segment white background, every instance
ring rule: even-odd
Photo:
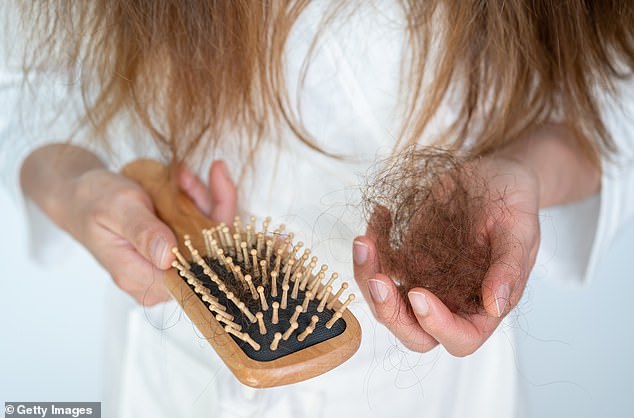
[[[537,280],[531,280],[522,302],[516,311],[519,340],[517,344],[518,360],[517,364],[528,401],[529,417],[634,417],[634,327],[632,303],[634,293],[634,224],[618,236],[608,257],[602,260],[596,277],[589,285],[578,289],[563,288]],[[18,207],[4,190],[0,191],[0,401],[100,401],[105,367],[102,360],[105,340],[102,332],[107,287],[112,286],[105,273],[94,274],[94,263],[90,257],[76,257],[77,248],[72,250],[73,256],[65,257],[63,252],[52,262],[44,266],[38,265],[27,257],[26,233]]]

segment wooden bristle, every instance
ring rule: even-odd
[[[350,294],[347,299],[337,311],[337,312],[342,313],[343,313],[349,304],[355,299],[355,295],[354,294]]]
[[[254,275],[255,279],[260,277],[260,273],[258,269],[259,262],[257,257],[258,251],[254,249],[251,250],[251,255],[252,259],[251,260],[252,264],[252,268]]]
[[[317,323],[319,319],[318,316],[314,315],[311,318],[311,322],[306,328],[297,338],[300,342],[305,340],[305,338],[313,332]]]
[[[246,228],[246,244],[250,247],[254,246],[253,245],[253,229],[252,225],[247,225]]]
[[[268,278],[267,265],[267,261],[265,260],[261,260],[259,264],[260,264],[260,271],[263,285],[266,286],[268,285]]]
[[[275,272],[271,272],[271,296],[273,297],[277,297],[278,294],[277,289],[277,272],[273,271]]]
[[[245,302],[240,302],[238,305],[238,307],[248,318],[252,323],[255,323],[256,322],[256,318],[249,310],[244,303]]]
[[[278,324],[279,321],[278,312],[280,305],[277,301],[272,303],[272,307],[273,313],[272,311],[272,316],[271,320],[272,324]]]
[[[179,248],[174,247],[173,249],[172,247],[172,252],[177,258],[181,265],[188,269],[192,268],[191,267],[190,263],[185,259],[178,249]]]
[[[299,326],[297,322],[291,322],[290,326],[284,334],[283,333],[282,339],[285,341],[289,339],[292,334],[298,327]]]
[[[219,314],[217,314],[215,318],[220,322],[221,322],[239,331],[241,330],[241,326],[233,322],[227,318]]]
[[[279,342],[282,338],[282,334],[280,332],[276,332],[278,333],[275,333],[274,338],[270,346],[270,349],[273,351],[277,350]]]
[[[216,303],[212,306],[214,306],[214,310],[216,310],[216,313],[232,321],[234,320],[234,316],[226,312],[226,307],[225,307],[222,305]]]
[[[244,277],[247,284],[254,300],[257,300],[259,296],[258,295],[257,291],[253,283],[251,276],[248,274],[244,276]]]
[[[345,289],[347,289],[348,285],[348,283],[347,282],[343,282],[340,288],[334,296],[333,296],[331,300],[327,305],[327,309],[332,309]],[[332,291],[332,287],[328,292],[328,293]],[[324,297],[325,300],[328,297]]]
[[[294,260],[290,260],[286,265],[286,271],[284,272],[285,276],[284,275],[283,283],[288,283],[290,279],[292,267],[294,263]]]
[[[225,236],[222,232],[222,229],[226,226],[224,225],[226,224],[222,223],[218,225],[218,226],[214,231],[222,248],[227,248],[228,244],[228,243]]]
[[[336,321],[342,317],[342,315],[340,312],[336,312],[333,316],[326,324],[326,328],[328,329],[332,328],[332,327]]]
[[[317,309],[318,312],[322,312],[324,309],[325,308],[328,297],[322,297]],[[328,286],[328,287],[324,289],[326,295],[330,294],[330,293],[332,290],[332,286]]]
[[[297,299],[298,298],[300,282],[299,278],[296,278],[293,285],[293,289],[291,295],[291,296],[293,299]]]
[[[234,234],[233,236],[234,248],[236,253],[236,257],[239,262],[243,262],[244,258],[241,249],[241,242],[240,235],[238,234]]]
[[[302,305],[302,311],[303,313],[307,312],[308,305],[312,298],[312,292],[309,291],[305,293],[305,296]]]
[[[223,266],[225,265],[224,260],[224,251],[221,247],[217,252],[217,259],[220,265]]]
[[[276,274],[279,274],[281,263],[283,252],[280,248],[279,250],[277,250],[274,270]]]
[[[258,322],[260,333],[261,335],[265,335],[267,332],[263,319],[263,314],[262,312],[258,312],[257,314],[256,312],[256,318]]]
[[[228,227],[223,227],[222,231],[222,235],[223,235],[225,240],[227,251],[227,253],[233,253],[234,251],[234,246],[230,245],[233,241],[231,234],[230,236],[230,231]]]
[[[264,236],[262,232],[261,232],[257,234],[256,245],[256,251],[257,255],[261,256],[263,255],[264,247]]]
[[[250,263],[249,256],[247,250],[247,242],[243,242],[240,244],[241,248],[242,257],[246,268],[250,268]]]
[[[264,235],[265,235],[268,233],[268,229],[272,219],[268,216],[264,219],[261,233]]]
[[[262,286],[258,286],[257,291],[259,295],[262,308],[263,311],[267,311],[268,309],[268,304],[266,300],[266,297],[264,293],[264,287]]]
[[[297,305],[293,314],[290,320],[288,321],[292,323],[295,322],[296,322],[300,314],[301,312],[302,314],[303,309],[301,305]]]
[[[239,216],[235,216],[233,226],[234,224],[234,232],[238,233],[238,232],[242,230],[241,220]]]
[[[268,263],[270,263],[273,251],[273,243],[271,240],[267,240],[266,243],[266,249],[265,258]]]
[[[287,305],[287,301],[288,295],[289,286],[286,284],[282,286],[282,291],[283,289],[281,304],[282,309],[286,309]]]
[[[246,333],[242,333],[238,331],[232,327],[228,325],[226,326],[225,327],[225,331],[229,333],[234,335],[243,341],[247,342],[253,349],[257,351],[260,349],[260,345],[256,342]]]

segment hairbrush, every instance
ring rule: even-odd
[[[283,224],[269,233],[270,218],[265,218],[259,231],[253,216],[245,226],[237,216],[233,225],[216,224],[203,215],[189,198],[178,187],[171,169],[157,161],[139,160],[124,166],[123,174],[139,183],[152,198],[157,214],[184,241],[172,250],[176,257],[171,270],[166,274],[165,285],[184,311],[238,379],[248,386],[261,388],[278,386],[302,381],[322,374],[340,365],[352,356],[360,346],[361,332],[358,321],[347,308],[355,297],[352,293],[340,302],[348,283],[336,286],[337,273],[329,273],[327,265],[318,266],[316,257],[300,242],[293,244],[293,234],[284,232]]]

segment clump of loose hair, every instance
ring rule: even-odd
[[[368,219],[369,228],[375,236],[378,255],[382,270],[395,281],[403,297],[407,301],[407,291],[420,286],[431,291],[445,303],[451,311],[467,315],[483,311],[482,294],[483,282],[487,272],[495,260],[486,231],[486,220],[493,209],[504,202],[491,195],[483,178],[478,175],[469,161],[443,149],[428,147],[424,148],[408,147],[405,151],[383,161],[377,173],[373,176],[364,189],[363,197],[364,209]]]

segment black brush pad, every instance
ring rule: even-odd
[[[230,334],[233,339],[248,357],[254,360],[263,362],[275,360],[287,355],[320,343],[343,333],[346,328],[346,322],[342,319],[337,320],[329,330],[325,326],[326,322],[334,315],[333,311],[326,308],[321,312],[316,312],[320,301],[315,297],[309,304],[306,313],[301,313],[297,321],[299,326],[286,342],[280,339],[277,350],[273,351],[269,348],[276,332],[284,333],[290,326],[290,319],[295,310],[295,306],[304,301],[305,291],[299,290],[298,299],[292,300],[289,289],[287,308],[278,310],[278,321],[275,325],[271,323],[272,303],[276,301],[281,304],[281,280],[278,280],[278,297],[270,297],[270,280],[265,292],[269,309],[263,312],[264,316],[263,320],[267,330],[267,335],[260,335],[258,323],[251,323],[235,304],[227,299],[225,294],[219,290],[217,284],[204,274],[202,267],[192,261],[190,270],[216,298],[227,308],[227,312],[234,316],[234,322],[242,326],[241,332],[245,332],[261,346],[257,352],[249,344]],[[232,273],[228,271],[216,260],[205,257],[207,264],[218,276],[224,283],[235,283],[235,279]],[[261,301],[252,299],[250,292],[235,292],[254,315],[261,310]],[[319,319],[314,331],[301,342],[297,340],[297,336],[310,324],[312,315],[317,315]],[[244,273],[250,271],[243,264],[234,259],[234,264],[239,265]],[[256,288],[261,284],[259,279],[254,278],[253,283]],[[197,295],[207,307],[210,305],[202,300],[202,295]],[[292,291],[292,281],[289,285]],[[195,286],[189,285],[193,290]]]

